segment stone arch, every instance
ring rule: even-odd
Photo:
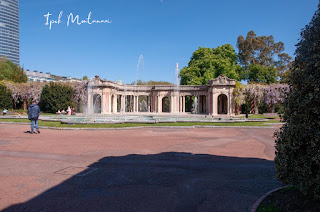
[[[166,96],[167,97],[163,97],[162,100],[162,112],[166,112],[169,113],[170,111],[171,103],[170,98]]]
[[[101,113],[101,95],[99,94],[94,94],[93,97],[93,113]]]
[[[228,114],[228,97],[224,94],[220,94],[218,97],[218,114]]]

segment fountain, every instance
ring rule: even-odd
[[[192,113],[194,114],[198,114],[198,98],[196,95],[194,98],[194,101],[192,105]]]
[[[176,88],[175,86],[176,89],[175,89],[178,93],[180,89],[179,71],[180,72],[179,68],[179,64],[177,63],[176,62],[175,77],[175,84]]]
[[[144,65],[144,59],[142,54],[141,54],[138,60],[136,72],[136,78],[135,85],[137,85],[139,70],[141,71],[139,72],[143,71]]]

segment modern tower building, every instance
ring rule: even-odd
[[[0,56],[3,57],[10,59],[10,60],[18,65],[20,65],[19,46],[19,0],[0,0]]]

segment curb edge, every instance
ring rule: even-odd
[[[253,206],[251,210],[251,212],[256,212],[256,211],[263,200],[268,196],[277,191],[290,186],[291,185],[287,185],[285,186],[279,187],[268,192],[258,199]]]

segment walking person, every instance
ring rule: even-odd
[[[28,118],[31,122],[31,133],[35,133],[34,130],[34,126],[36,127],[37,133],[40,133],[38,125],[38,121],[40,110],[39,106],[33,101],[31,105],[29,105],[28,110]]]

